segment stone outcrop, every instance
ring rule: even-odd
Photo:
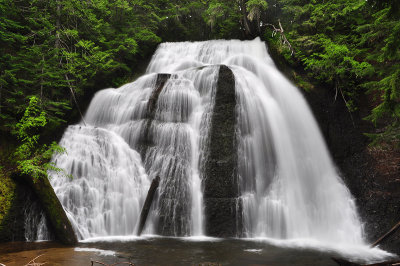
[[[219,72],[219,76],[216,91],[215,104],[211,120],[211,126],[209,140],[209,152],[205,166],[204,189],[204,196],[206,234],[211,236],[224,237],[230,237],[240,235],[241,227],[241,206],[238,200],[238,193],[237,158],[235,128],[236,119],[235,108],[236,104],[235,85],[235,81],[233,73],[228,67],[221,65]]]

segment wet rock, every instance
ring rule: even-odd
[[[235,81],[233,73],[228,67],[221,65],[219,72],[219,77],[217,86],[214,110],[212,115],[209,142],[209,152],[205,166],[204,189],[205,222],[207,235],[222,237],[237,236],[241,227],[241,223],[237,212],[238,208],[237,199],[239,193],[238,189],[237,160],[235,128],[236,119],[235,108],[236,104],[235,87]]]
[[[339,172],[348,187],[355,198],[359,213],[364,224],[364,228],[367,240],[372,243],[385,233],[400,220],[400,151],[390,147],[384,149],[368,147],[369,140],[363,133],[376,131],[373,125],[363,119],[369,112],[369,106],[361,104],[369,101],[364,95],[360,96],[360,109],[350,115],[342,99],[334,100],[334,92],[322,87],[304,94],[309,103],[317,120]],[[380,246],[386,250],[400,254],[400,232],[398,232],[383,242]]]

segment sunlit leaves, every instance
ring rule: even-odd
[[[32,96],[22,118],[16,125],[16,129],[14,133],[19,139],[21,144],[17,148],[15,152],[18,168],[21,172],[21,173],[29,175],[35,178],[47,177],[47,171],[50,170],[60,172],[61,170],[54,165],[54,163],[49,162],[53,154],[57,152],[65,152],[65,150],[54,142],[49,146],[39,144],[40,132],[47,124],[47,120],[45,111],[41,109],[38,97]]]

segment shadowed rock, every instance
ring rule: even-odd
[[[237,146],[235,132],[236,115],[235,110],[236,104],[235,85],[235,81],[233,73],[228,67],[221,65],[219,72],[219,76],[215,99],[215,105],[211,121],[211,126],[209,142],[209,153],[205,167],[204,190],[204,197],[206,232],[207,235],[222,237],[238,236],[241,230],[241,205],[238,196],[237,153],[236,148]]]

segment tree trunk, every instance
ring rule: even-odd
[[[242,14],[242,18],[245,29],[245,33],[246,37],[251,37],[252,35],[252,34],[247,17],[247,15],[246,4],[244,0],[241,0],[240,3],[240,7]]]
[[[149,212],[154,198],[155,193],[159,185],[160,179],[159,175],[158,177],[157,175],[153,180],[150,187],[144,204],[141,212],[138,230],[137,233],[138,236],[140,236],[144,228],[147,218]]]

